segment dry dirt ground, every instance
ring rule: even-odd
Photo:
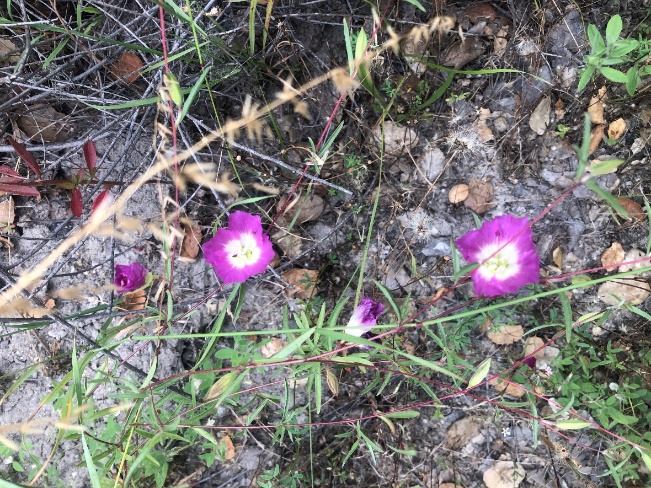
[[[487,219],[506,213],[534,218],[572,184],[577,164],[573,144],[580,143],[585,109],[604,82],[602,77],[578,94],[576,87],[583,64],[585,27],[590,22],[602,28],[615,12],[624,18],[624,33],[630,32],[649,10],[636,2],[503,1],[433,3],[423,13],[406,1],[381,0],[378,9],[399,35],[437,15],[453,15],[470,41],[461,47],[456,33],[411,46],[416,58],[386,50],[372,64],[373,81],[385,100],[393,100],[383,137],[398,141],[380,156],[377,126],[382,107],[361,87],[337,108],[338,90],[328,81],[307,93],[310,120],[284,108],[273,110],[269,134],[260,141],[237,138],[232,151],[217,141],[193,155],[194,160],[212,163],[217,174],[228,174],[241,191],[235,196],[191,184],[180,193],[181,214],[200,227],[205,242],[219,213],[238,199],[264,197],[246,207],[270,223],[278,213],[280,198],[262,187],[289,193],[299,175],[278,165],[278,161],[301,171],[309,140],[318,141],[330,117],[343,125],[318,176],[350,191],[350,195],[313,183],[313,215],[284,235],[290,221],[279,221],[272,234],[282,256],[275,272],[250,280],[237,324],[228,317],[221,332],[283,329],[283,306],[290,313],[332,307],[364,258],[364,245],[381,167],[382,186],[366,263],[366,294],[382,298],[372,280],[378,280],[406,307],[419,307],[452,281],[451,240],[474,228],[471,208]],[[503,473],[501,486],[540,487],[614,486],[604,477],[603,438],[585,432],[570,436],[577,444],[534,444],[531,421],[468,396],[457,396],[440,405],[421,408],[419,417],[392,427],[375,417],[359,426],[380,448],[372,457],[366,445],[344,460],[356,437],[346,437],[352,426],[331,423],[430,399],[423,389],[402,377],[389,375],[369,390],[374,377],[356,370],[340,370],[337,396],[330,394],[313,427],[278,440],[271,429],[231,431],[236,457],[207,467],[199,449],[184,450],[171,459],[166,486],[257,486],[261,474],[279,467],[273,486],[309,485],[334,486],[485,486],[485,472]],[[156,162],[164,148],[155,124],[169,121],[153,104],[108,110],[96,108],[155,97],[163,81],[159,54],[145,49],[138,54],[147,70],[131,83],[117,80],[110,68],[124,50],[111,39],[160,50],[158,9],[145,2],[122,2],[119,6],[96,3],[104,18],[95,37],[68,44],[44,67],[54,42],[44,37],[23,60],[1,61],[0,118],[5,133],[25,142],[43,167],[44,179],[66,179],[85,166],[81,145],[90,138],[97,146],[99,177],[124,183],[110,189],[115,197]],[[54,298],[56,314],[68,321],[40,324],[36,318],[0,318],[0,425],[20,424],[32,418],[58,418],[60,405],[43,401],[71,369],[71,348],[93,349],[76,332],[99,342],[111,316],[118,322],[131,313],[112,310],[114,296],[101,286],[111,282],[114,264],[138,261],[160,277],[165,275],[160,238],[147,226],[127,231],[127,240],[95,234],[82,239],[52,264],[29,296],[35,308]],[[208,2],[198,23],[220,41],[203,47],[213,99],[202,89],[178,129],[178,147],[184,150],[216,127],[213,103],[222,121],[240,116],[247,94],[262,102],[272,100],[290,73],[298,86],[348,62],[342,20],[356,32],[363,27],[371,38],[374,24],[368,3],[354,0],[335,2],[276,0],[263,50],[248,58],[249,3]],[[616,241],[626,250],[647,248],[648,220],[620,221],[593,192],[579,187],[534,226],[534,234],[545,273],[580,271],[600,266],[600,255]],[[40,198],[15,196],[15,220],[2,231],[0,280],[5,290],[80,228],[101,185],[85,185],[85,217],[71,218],[69,192],[46,186]],[[625,119],[627,130],[614,146],[602,144],[592,157],[607,155],[626,160],[618,172],[600,177],[600,186],[642,204],[649,184],[649,136],[651,132],[651,102],[643,85],[635,98],[627,97],[623,86],[606,83],[609,100],[605,107],[605,120]],[[90,486],[79,440],[64,440],[54,449],[57,430],[50,426],[41,434],[26,436],[34,459],[21,460],[26,472],[15,470],[8,451],[0,465],[0,478],[26,483],[29,471],[49,458],[47,474],[38,481],[43,486]],[[230,290],[212,294],[218,283],[210,266],[199,258],[175,261],[173,293],[177,313],[200,307],[176,325],[175,334],[207,332]],[[146,373],[156,356],[156,378],[165,378],[190,369],[203,345],[202,340],[172,339],[157,347],[127,341],[109,351]],[[169,174],[141,187],[124,208],[124,214],[158,227],[175,196]],[[493,368],[507,368],[521,354],[523,341],[507,346],[490,342],[478,324],[449,324],[471,358],[493,357]],[[632,346],[648,338],[649,324],[620,311],[607,324],[611,336]],[[13,12],[24,21],[73,22],[75,9],[64,1],[57,18],[46,1]],[[395,337],[394,344],[424,358],[441,352],[426,331],[415,329]],[[559,305],[550,299],[533,302],[528,316],[518,309],[505,312],[508,319],[529,328],[550,321],[549,310]],[[254,370],[241,389],[265,384],[264,395],[282,397],[282,371]],[[467,71],[502,69],[502,73],[457,73],[442,96],[425,109],[418,108],[452,75],[445,71],[416,64],[423,52],[433,63]],[[316,288],[306,301],[287,284],[290,269],[315,270]],[[168,13],[168,41],[172,55],[191,45],[192,32]],[[570,298],[577,317],[603,308],[593,289],[575,291]],[[193,87],[202,72],[198,65],[177,60],[170,64],[182,87]],[[474,184],[480,194],[473,204],[450,203],[449,191],[458,184]],[[99,409],[114,405],[117,386],[111,382],[96,386],[91,399]],[[248,414],[230,405],[217,409],[211,423],[236,426]],[[20,51],[34,34],[12,25],[0,30]],[[59,126],[53,135],[28,137],[38,115]],[[303,384],[294,383],[287,409],[299,409],[310,401]],[[85,373],[91,376],[114,366],[114,357],[98,354]],[[14,166],[17,158],[5,135],[0,143],[0,163]],[[282,420],[272,408],[253,422],[265,426]],[[463,289],[443,301],[440,307],[457,306],[470,290]],[[257,8],[256,43],[262,43],[265,9]],[[81,285],[73,299],[57,292]],[[488,386],[478,393],[490,399],[499,396]],[[415,455],[405,456],[388,448],[415,449]],[[28,378],[15,390],[10,386],[29,370]],[[138,333],[152,333],[156,324],[145,324]],[[149,304],[156,308],[159,298],[153,288]],[[236,347],[230,338],[218,344],[218,348]],[[117,374],[131,379],[134,372],[119,368]],[[651,299],[639,306],[651,314]],[[17,76],[12,75],[16,62],[23,63]],[[298,189],[306,194],[308,179]]]

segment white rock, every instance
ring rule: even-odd
[[[428,146],[425,151],[417,161],[417,164],[424,177],[431,182],[435,180],[442,172],[445,166],[446,157],[442,151],[437,146]]]
[[[384,148],[386,153],[390,155],[398,155],[416,146],[419,139],[418,135],[413,129],[399,125],[390,121],[384,122],[384,133],[382,130],[382,126],[378,125],[373,131],[374,138],[380,148],[384,137]]]

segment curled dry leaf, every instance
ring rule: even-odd
[[[609,138],[615,140],[619,139],[625,132],[627,127],[626,121],[622,117],[609,124],[607,133]]]
[[[124,51],[118,58],[109,68],[111,73],[115,78],[123,81],[128,84],[134,83],[140,75],[144,65],[141,59],[137,54]]]
[[[417,145],[419,140],[418,134],[412,129],[408,127],[401,126],[391,121],[387,121],[383,125],[378,125],[373,131],[374,137],[380,147],[383,140],[386,154],[393,155],[398,155]]]
[[[280,220],[281,225],[289,225],[296,217],[295,224],[301,224],[310,221],[316,220],[322,213],[325,207],[325,201],[319,196],[313,193],[312,195],[298,196],[293,199],[287,206],[283,215]],[[283,196],[277,204],[277,210],[279,213],[287,201],[288,196]]]
[[[126,311],[136,311],[144,309],[147,301],[147,298],[144,290],[141,289],[131,293],[127,293],[123,295],[123,301],[120,306],[120,309]],[[125,318],[132,318],[136,315],[129,315]]]
[[[452,187],[449,192],[449,199],[450,203],[456,204],[464,201],[468,198],[469,194],[469,189],[468,185],[464,184],[459,184]]]
[[[589,115],[591,123],[594,125],[601,125],[605,124],[604,113],[604,103],[606,92],[606,88],[604,85],[598,92],[598,94],[592,97],[588,106],[587,111]]]
[[[538,135],[543,135],[545,132],[549,121],[551,110],[551,97],[544,97],[532,113],[530,117],[529,124],[530,128]]]
[[[10,196],[0,202],[0,232],[7,234],[11,234],[13,232],[15,215],[15,206],[13,198]],[[3,197],[7,193],[0,191],[0,197]]]
[[[526,472],[522,466],[511,461],[496,461],[495,465],[483,473],[483,480],[487,488],[517,488],[525,478]]]
[[[620,197],[616,199],[620,205],[624,208],[632,219],[640,221],[645,221],[646,215],[640,205],[630,199],[624,197]]]
[[[182,227],[184,231],[183,239],[181,244],[180,255],[181,258],[185,258],[193,261],[197,256],[200,248],[200,244],[202,237],[201,227],[193,221],[187,220],[182,221]]]
[[[4,38],[0,38],[0,64],[13,64],[19,62],[20,58],[20,51],[14,43],[8,39]]]
[[[282,229],[280,229],[272,235],[272,241],[278,245],[283,252],[285,257],[289,259],[293,259],[300,255],[302,251],[302,241],[300,237],[294,234],[289,233]]]
[[[468,416],[457,421],[451,425],[446,434],[448,447],[453,450],[458,450],[462,448],[472,441],[481,431],[485,424],[484,420],[476,416]]]
[[[600,144],[603,138],[605,130],[605,125],[597,125],[592,129],[590,137],[589,148],[589,154],[594,153]]]
[[[316,290],[316,280],[318,276],[318,271],[305,269],[295,268],[282,275],[281,275],[284,280],[292,286],[287,291],[289,295],[294,295],[299,298],[306,299],[310,298]]]
[[[487,334],[488,339],[492,342],[499,345],[507,345],[512,344],[520,340],[523,336],[523,327],[520,325],[501,325],[490,331]]]
[[[73,126],[66,122],[67,117],[53,108],[49,107],[33,108],[27,113],[19,116],[16,121],[18,128],[30,138],[38,142],[63,142],[69,139],[74,131]]]
[[[526,339],[524,350],[524,356],[530,356],[534,351],[539,350],[532,356],[536,359],[542,359],[545,354],[545,348],[542,347],[545,343],[543,339],[535,336],[531,336]]]
[[[259,349],[263,358],[270,358],[281,350],[285,347],[286,343],[279,338],[274,338]]]
[[[623,261],[625,254],[625,252],[622,246],[619,242],[614,242],[610,247],[603,252],[601,256],[601,260],[602,266],[611,268],[606,271],[614,271],[615,267],[614,265],[617,265]]]
[[[493,197],[493,187],[491,182],[473,179],[468,183],[468,197],[464,200],[464,205],[479,214],[485,213],[490,207]]]
[[[632,264],[624,264],[619,267],[617,271],[621,273],[633,270],[640,270],[649,266],[651,261],[644,259],[648,257],[641,249],[634,248],[625,253],[622,261],[627,263],[631,263],[635,261],[640,261]],[[646,271],[641,273],[640,276],[646,278],[650,276],[651,272]]]
[[[488,381],[489,385],[493,386],[496,391],[515,398],[519,398],[525,395],[526,391],[517,384],[513,383],[509,383],[499,378],[493,378]]]
[[[219,446],[222,451],[222,459],[225,461],[229,461],[235,458],[235,448],[233,443],[231,439],[228,435],[224,435],[219,442]]]
[[[560,269],[562,270],[564,261],[563,256],[562,250],[559,246],[553,250],[552,256],[554,264]]]

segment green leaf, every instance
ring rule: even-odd
[[[171,72],[166,72],[164,78],[165,84],[169,91],[170,97],[175,105],[178,107],[182,107],[183,103],[183,95],[181,90],[180,85],[177,79]]]
[[[626,88],[629,95],[633,96],[639,82],[639,78],[637,70],[635,66],[632,66],[626,73],[627,80],[626,81]]]
[[[628,213],[617,200],[616,198],[612,196],[609,192],[603,189],[593,179],[589,179],[583,184],[588,188],[596,193],[608,203],[618,214],[624,218],[628,219],[629,215]]]
[[[605,45],[603,38],[599,32],[596,26],[591,23],[588,28],[588,37],[591,45],[592,51],[590,52],[595,53],[604,49]]]
[[[426,10],[418,0],[404,0],[408,3],[415,6],[423,12],[426,12]]]
[[[454,273],[452,278],[454,283],[456,283],[460,279],[465,276],[469,274],[480,266],[479,263],[471,263],[461,267],[458,271]]]
[[[641,449],[639,449],[641,457],[647,468],[647,469],[651,471],[651,457],[648,452],[645,451]]]
[[[592,65],[588,65],[584,71],[579,81],[578,88],[577,86],[578,91],[580,91],[584,89],[590,81],[595,71],[596,67]]]
[[[420,416],[420,412],[413,410],[404,410],[406,411],[391,412],[383,415],[384,417],[394,419],[409,419],[416,418]]]
[[[609,21],[606,28],[606,44],[611,45],[618,39],[623,27],[622,20],[619,15],[614,15]]]
[[[601,161],[593,165],[589,169],[589,174],[596,176],[613,173],[620,165],[624,163],[624,160],[614,159],[610,159],[612,160]]]
[[[403,455],[410,456],[415,456],[417,455],[417,451],[413,449],[405,450],[398,449],[393,447],[394,446],[389,445],[388,447],[395,452]]]
[[[588,427],[592,425],[592,423],[579,419],[569,419],[567,420],[558,420],[556,423],[557,428],[563,430],[573,430],[582,429]]]
[[[579,275],[573,276],[571,281],[573,285],[578,285],[586,283],[593,281],[592,280],[589,275],[582,274],[584,275]]]
[[[468,389],[472,388],[477,385],[481,383],[487,375],[490,369],[491,363],[491,358],[487,358],[478,366],[476,372],[473,374],[468,383]]]
[[[609,80],[614,82],[621,83],[626,83],[627,79],[626,74],[618,70],[603,66],[600,69],[601,74]]]
[[[631,39],[621,40],[615,43],[610,51],[609,56],[611,58],[620,58],[631,52],[639,47],[639,42],[635,40]]]
[[[188,97],[183,104],[183,107],[177,121],[177,124],[181,123],[181,122],[186,115],[195,99],[200,88],[209,72],[211,71],[212,67],[208,66],[210,67],[205,67],[203,71],[199,77],[197,81],[193,86],[189,93]],[[183,98],[181,94],[181,101]]]

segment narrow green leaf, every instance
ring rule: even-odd
[[[417,451],[412,449],[407,450],[403,450],[392,447],[394,446],[389,445],[388,447],[395,452],[403,455],[410,456],[415,456],[417,455]]]
[[[477,385],[481,383],[487,375],[490,369],[491,363],[491,358],[487,358],[477,367],[476,371],[472,376],[468,382],[468,389],[472,388]]]
[[[564,430],[573,430],[582,429],[588,427],[592,425],[592,423],[579,419],[569,419],[567,420],[558,420],[556,423],[557,428]]]
[[[423,12],[426,12],[426,10],[418,0],[404,0],[408,3],[415,6]]]
[[[205,67],[202,72],[197,81],[193,86],[190,91],[187,98],[183,104],[183,107],[178,117],[177,124],[181,123],[184,118],[188,112],[198,93],[206,77],[210,71],[212,67]]]
[[[349,67],[349,73],[351,77],[354,70],[355,62],[353,54],[352,42],[349,28],[345,17],[343,19],[344,37]]]
[[[81,432],[81,437],[84,454],[84,458],[86,463],[86,466],[93,488],[101,488],[100,480],[94,463],[93,458],[88,447],[84,431]]]
[[[310,337],[314,334],[315,329],[311,328],[300,335],[289,343],[281,350],[273,356],[274,361],[285,359],[290,356]]]
[[[566,330],[566,340],[569,342],[571,338],[573,320],[571,304],[568,297],[562,293],[558,295],[561,302]]]
[[[385,417],[395,419],[409,419],[416,418],[420,416],[420,412],[413,410],[406,410],[404,411],[392,412],[382,415]]]
[[[380,290],[390,304],[395,313],[398,318],[400,317],[400,308],[396,303],[390,292],[378,281],[374,280],[374,283]]]
[[[620,165],[624,163],[624,160],[614,159],[609,160],[601,161],[589,167],[589,174],[596,176],[613,173]]]
[[[458,271],[454,273],[452,278],[454,283],[458,282],[461,278],[469,274],[480,266],[479,263],[471,263],[461,267]]]
[[[603,189],[597,184],[595,180],[590,179],[585,182],[585,186],[594,192],[606,201],[618,214],[624,218],[630,218],[628,213],[617,200],[616,198],[612,196],[609,192]]]
[[[629,95],[633,96],[639,82],[639,78],[637,70],[635,66],[629,68],[626,74],[627,79],[626,84],[626,88]]]

